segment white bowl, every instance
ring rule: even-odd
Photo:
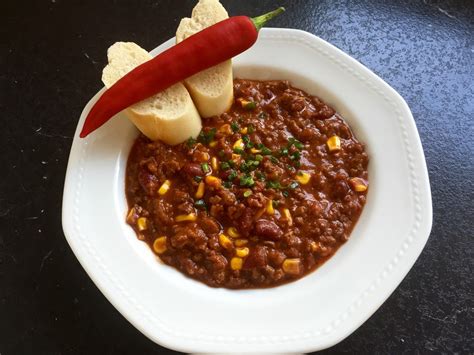
[[[429,236],[432,220],[431,196],[425,160],[414,120],[406,103],[390,86],[354,59],[316,36],[302,31],[287,29],[263,29],[255,46],[233,60],[236,77],[258,79],[288,79],[295,86],[320,97],[342,114],[360,140],[366,143],[370,158],[369,169],[370,189],[365,208],[348,242],[324,265],[301,280],[275,288],[238,291],[212,288],[188,278],[157,260],[146,244],[138,240],[124,220],[127,208],[124,192],[124,171],[129,150],[137,132],[124,116],[116,117],[86,139],[77,137],[86,115],[102,91],[87,104],[79,121],[70,155],[64,191],[62,222],[67,241],[84,268],[97,286],[114,306],[137,328],[150,339],[166,347],[187,352],[306,352],[324,349],[337,343],[349,335],[374,313],[394,290],[408,272],[421,252]],[[156,54],[173,45],[173,38],[151,52]]]

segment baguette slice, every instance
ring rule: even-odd
[[[182,83],[178,83],[159,93],[127,108],[126,112],[129,118],[143,134],[152,140],[159,140],[172,145],[182,143],[190,137],[197,137],[202,127],[200,116],[186,88]],[[111,86],[118,80],[134,68],[152,58],[150,54],[133,42],[117,42],[108,49],[108,65],[103,69],[102,80],[107,88]]]
[[[232,62],[229,60],[194,75],[185,80],[185,84],[192,97],[194,102],[202,117],[209,117],[220,114],[228,110],[232,104],[233,100],[233,89]],[[178,27],[176,34],[176,42],[178,43],[207,27],[228,18],[228,13],[218,0],[199,0],[198,4],[194,7],[191,18],[183,18]]]

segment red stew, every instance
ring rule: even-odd
[[[139,239],[146,241],[163,262],[210,286],[236,289],[269,287],[295,280],[314,270],[332,255],[348,238],[365,204],[368,187],[368,157],[363,145],[354,136],[349,127],[335,111],[321,100],[289,85],[287,81],[266,81],[234,80],[235,102],[229,112],[205,120],[203,129],[199,137],[176,146],[169,146],[161,142],[152,142],[143,136],[138,137],[129,156],[126,173],[126,193],[130,210],[126,220],[135,230]]]

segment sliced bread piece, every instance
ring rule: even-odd
[[[233,87],[232,64],[231,60],[229,60],[196,74],[185,80],[185,84],[191,95],[196,106],[202,117],[209,117],[220,114],[229,109],[233,101]],[[176,42],[178,43],[207,27],[228,18],[227,12],[218,0],[199,0],[198,4],[194,7],[191,18],[183,18],[180,23],[176,33]]]
[[[182,83],[178,83],[159,93],[128,108],[126,112],[130,119],[142,133],[152,140],[159,140],[172,145],[182,143],[190,137],[197,137],[202,127],[200,116],[186,88]],[[137,66],[151,59],[151,55],[146,51],[133,42],[117,42],[108,49],[108,65],[103,69],[102,80],[107,88],[111,86],[119,79]]]

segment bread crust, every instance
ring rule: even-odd
[[[231,106],[233,102],[233,85],[232,62],[229,60],[196,74],[185,80],[185,84],[199,112],[203,118],[211,117],[222,113],[228,110]],[[218,0],[200,0],[193,10],[191,18],[183,18],[181,21],[176,33],[176,42],[179,43],[183,40],[209,26],[228,18],[227,12]]]
[[[152,140],[160,140],[171,145],[182,143],[191,137],[197,137],[202,127],[200,116],[185,86],[181,83],[177,83],[164,91],[133,105],[125,110],[128,117],[143,134]],[[135,67],[152,58],[150,54],[133,42],[117,42],[108,49],[108,59],[109,63],[103,70],[102,80],[107,88],[111,86],[124,75]]]

